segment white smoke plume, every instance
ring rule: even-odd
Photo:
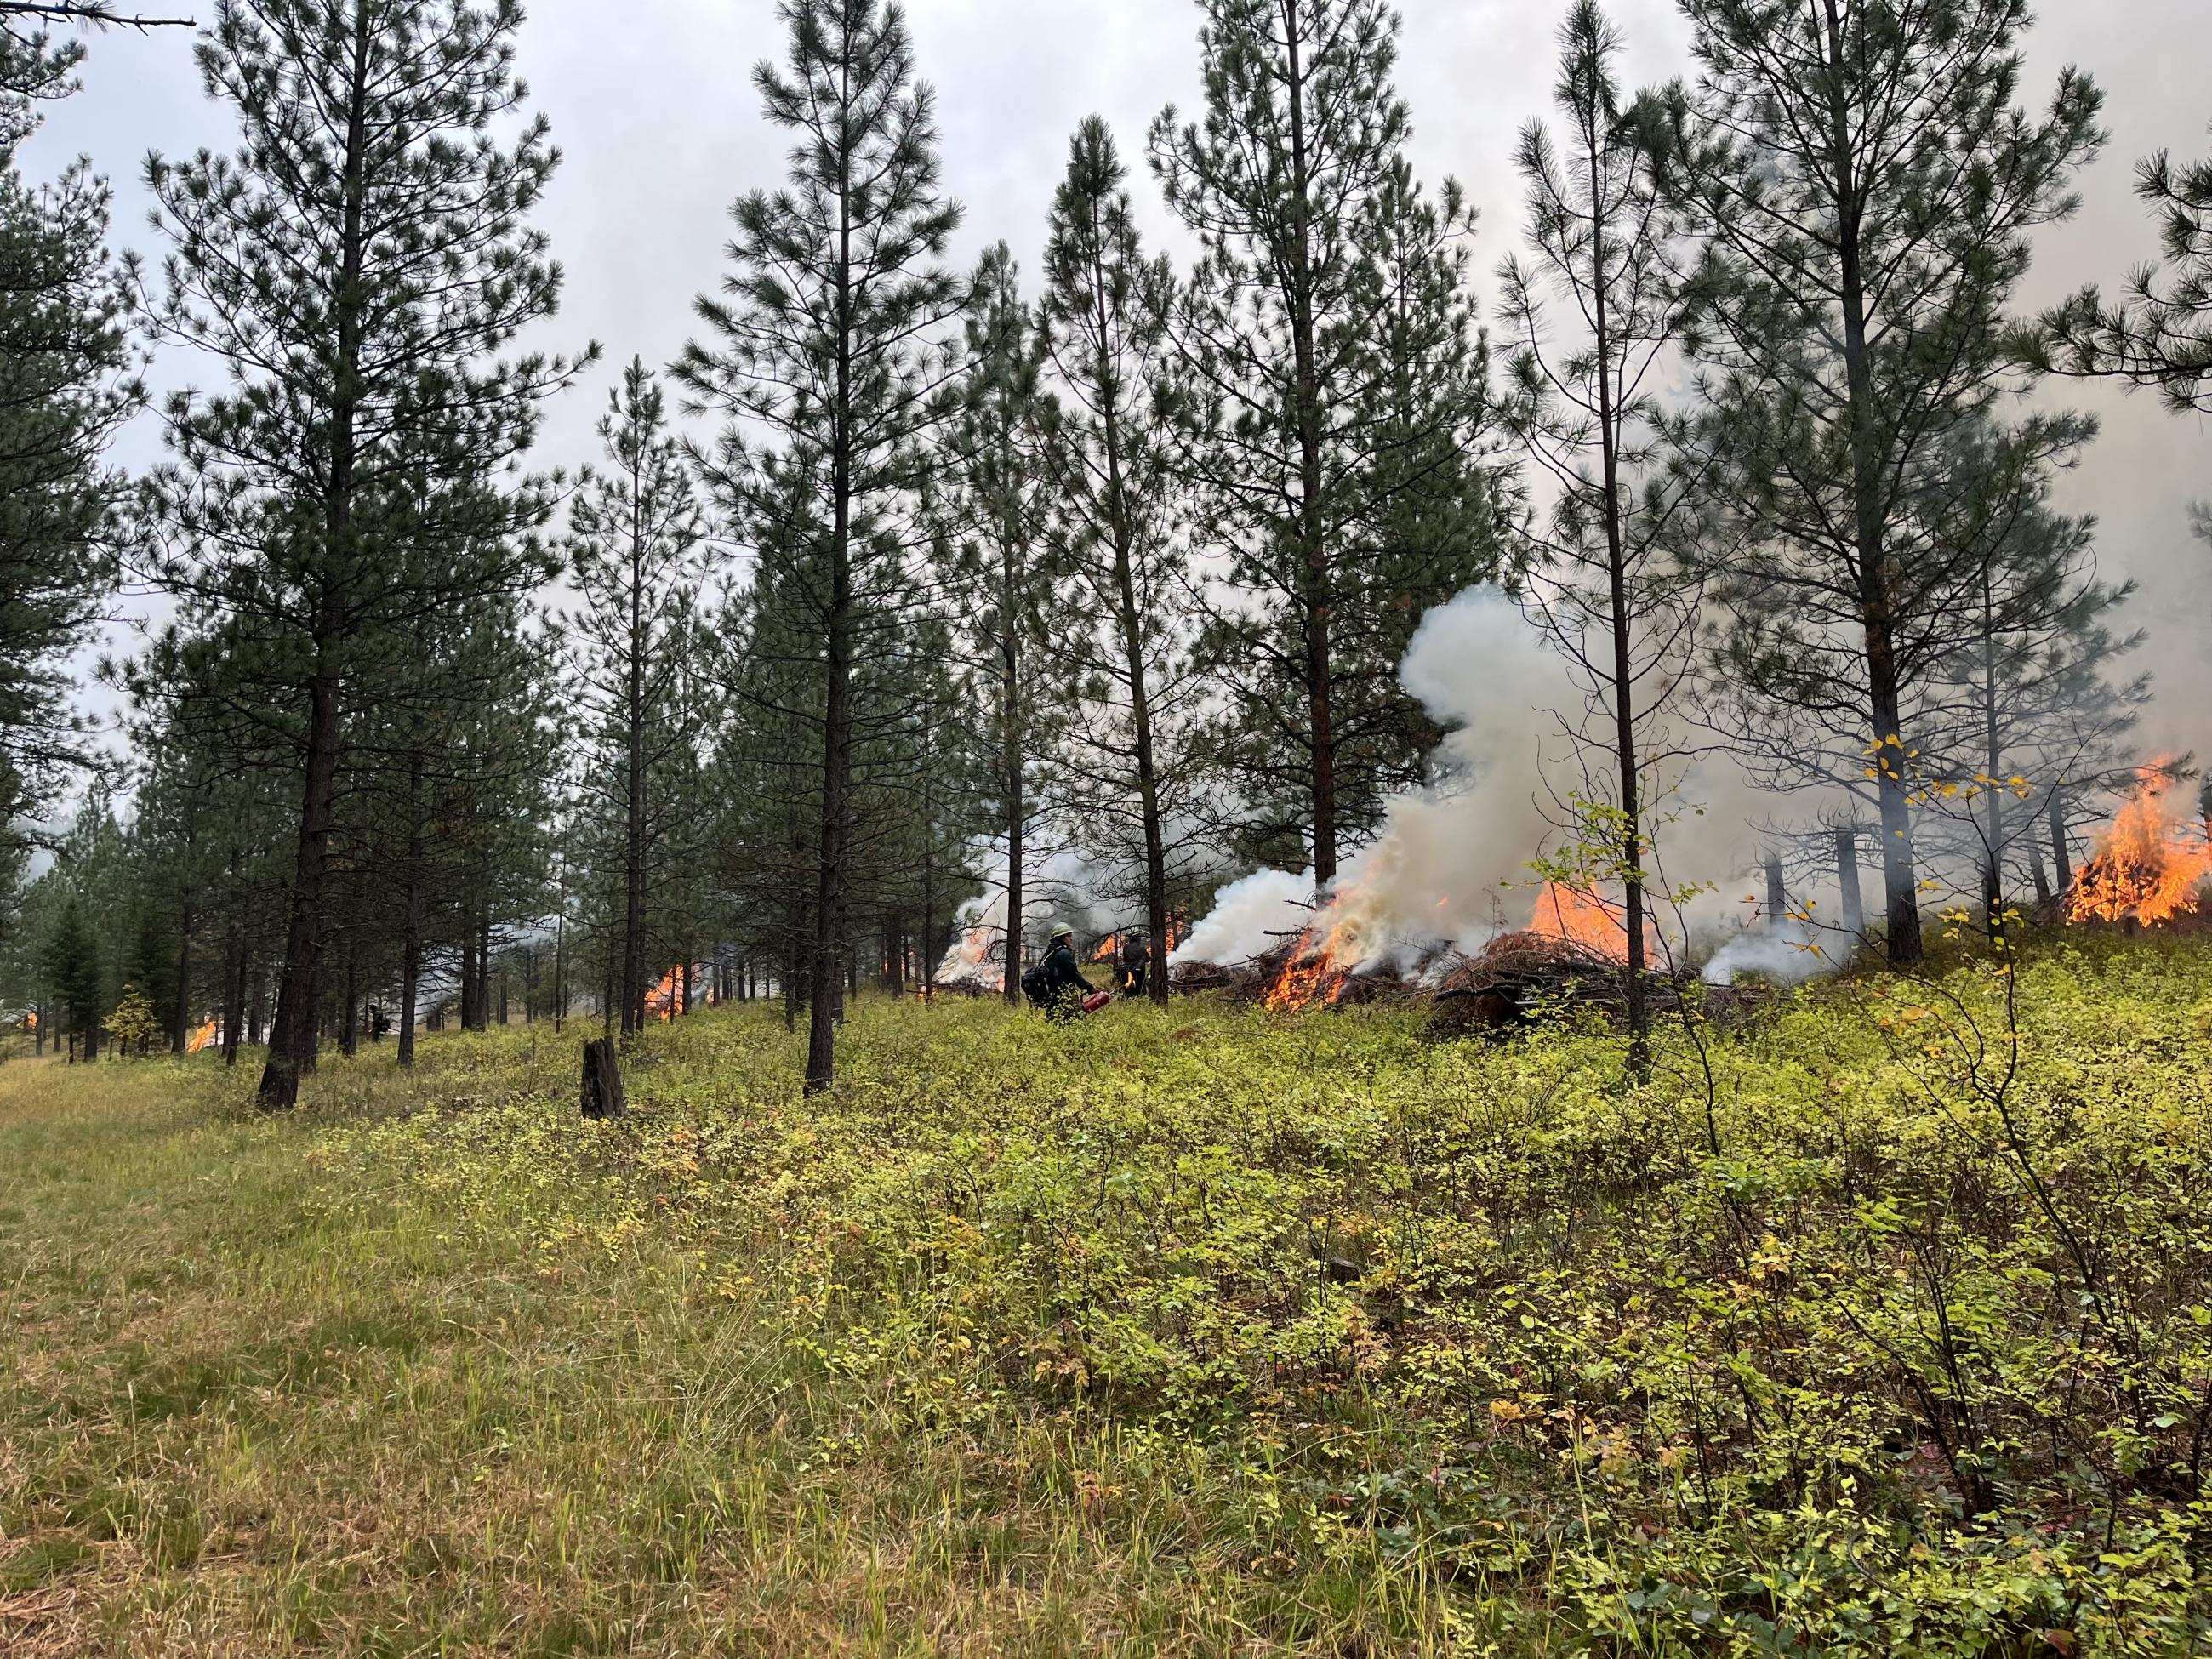
[[[1768,933],[1741,932],[1711,958],[1702,972],[1706,983],[1723,987],[1732,983],[1739,975],[1751,974],[1787,984],[1796,984],[1834,970],[1838,965],[1832,945],[1816,939],[1806,927],[1794,921],[1789,921]]]
[[[1390,801],[1382,836],[1345,866],[1319,917],[1304,908],[1314,896],[1311,880],[1271,870],[1246,878],[1224,893],[1223,906],[1176,953],[1176,961],[1231,963],[1249,960],[1275,942],[1270,935],[1311,925],[1329,930],[1340,960],[1369,967],[1449,945],[1473,950],[1516,922],[1530,904],[1527,862],[1553,830],[1543,775],[1543,736],[1557,730],[1556,713],[1581,702],[1565,665],[1503,592],[1484,586],[1469,590],[1423,617],[1401,668],[1401,682],[1449,732],[1431,763],[1432,782]]]
[[[1170,955],[1170,966],[1186,963],[1229,964],[1247,962],[1268,951],[1285,935],[1300,933],[1314,919],[1315,884],[1310,874],[1297,876],[1275,870],[1260,870],[1222,889],[1210,914]]]
[[[1540,883],[1528,861],[1560,838],[1579,777],[1562,720],[1578,718],[1586,705],[1565,660],[1499,589],[1470,589],[1423,617],[1400,669],[1401,683],[1449,733],[1431,761],[1431,782],[1391,800],[1379,839],[1349,860],[1316,911],[1311,878],[1263,870],[1225,889],[1213,912],[1176,952],[1174,962],[1232,965],[1254,960],[1290,933],[1310,928],[1347,967],[1410,966],[1449,947],[1472,954],[1504,932],[1528,925]],[[1697,759],[1653,806],[1660,848],[1658,884],[1700,890],[1680,915],[1658,918],[1675,960],[1693,939],[1722,945],[1729,964],[1799,979],[1838,966],[1846,950],[1806,948],[1806,930],[1789,921],[1776,928],[1742,899],[1763,851],[1758,823],[1780,805],[1723,756]],[[1801,879],[1790,884],[1790,903],[1835,915],[1835,890]]]

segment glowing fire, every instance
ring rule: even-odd
[[[683,1005],[682,969],[673,967],[644,1000],[646,1018],[669,1021],[685,1011]]]
[[[210,1018],[198,1027],[189,1037],[186,1047],[188,1053],[199,1053],[215,1044],[218,1036],[218,1022]]]
[[[998,938],[994,930],[980,925],[968,928],[946,954],[936,974],[935,982],[941,985],[996,986],[1002,981],[1003,965],[992,961],[992,952]]]
[[[1340,921],[1322,931],[1318,924],[1301,936],[1282,972],[1267,996],[1266,1006],[1273,1012],[1297,1012],[1322,999],[1333,1004],[1340,999],[1353,969],[1362,958],[1346,936],[1346,927]]]
[[[1117,936],[1109,935],[1100,945],[1092,959],[1095,962],[1106,962],[1114,958],[1118,943]]]
[[[2160,763],[2141,769],[2137,790],[2101,837],[2095,854],[2080,872],[2066,904],[2069,921],[2134,921],[2154,926],[2198,910],[2203,885],[2212,878],[2212,848],[2199,830],[2174,822],[2166,812],[2166,801],[2176,782]]]
[[[1527,930],[1540,936],[1567,942],[1624,963],[1628,957],[1626,928],[1623,920],[1608,903],[1589,894],[1552,882],[1539,895]]]

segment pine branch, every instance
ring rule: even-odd
[[[0,19],[23,16],[44,22],[77,22],[92,26],[126,27],[143,31],[159,27],[196,27],[195,18],[150,16],[126,12],[97,0],[84,0],[76,3],[36,3],[30,0],[0,0]]]

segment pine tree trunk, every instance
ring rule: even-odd
[[[555,1031],[558,1036],[563,1030],[568,1013],[568,991],[565,973],[565,939],[566,899],[564,892],[562,912],[556,921],[556,936],[553,972],[553,1003]]]
[[[459,946],[459,980],[457,1015],[460,1029],[465,1031],[472,1030],[477,989],[477,966],[473,924],[471,920],[465,922],[464,936]]]
[[[1992,941],[2002,941],[2004,931],[2005,900],[2002,870],[2006,836],[2002,790],[1999,782],[2002,768],[1996,647],[1996,628],[1990,562],[1985,557],[1981,570],[1982,602],[1984,770],[1987,796],[1983,884],[1986,930]]]
[[[921,883],[922,910],[919,974],[921,983],[921,998],[926,1006],[933,1001],[934,982],[941,957],[933,952],[936,896],[934,850],[937,829],[933,786],[933,766],[925,772]],[[932,743],[930,753],[934,757],[934,720],[930,726]]]
[[[842,1018],[844,987],[838,958],[843,945],[849,779],[853,739],[852,665],[854,600],[851,542],[854,486],[853,315],[852,274],[854,268],[849,172],[841,184],[848,195],[841,203],[835,303],[836,364],[830,422],[832,511],[826,635],[823,776],[808,1054],[804,1091],[810,1095],[827,1091],[835,1082],[836,1030]]]
[[[630,560],[628,589],[630,611],[627,653],[625,698],[626,741],[623,958],[622,1031],[627,1036],[642,1030],[646,1017],[645,939],[646,774],[647,624],[644,612],[646,538],[642,523],[644,447],[640,443],[630,451]]]
[[[283,966],[268,1057],[258,1088],[258,1103],[264,1110],[284,1110],[296,1104],[301,1075],[315,1066],[324,884],[335,814],[336,775],[342,728],[340,678],[331,655],[349,623],[344,585],[336,578],[351,560],[356,460],[356,380],[362,349],[367,138],[367,95],[370,64],[369,14],[363,4],[355,13],[342,183],[343,219],[336,282],[336,366],[331,408],[328,488],[323,511],[324,550],[335,564],[319,603],[315,640],[316,665],[310,687],[302,806]]]
[[[360,990],[357,939],[349,931],[345,951],[345,1003],[343,1017],[341,1040],[342,1052],[349,1059],[358,1052],[359,1030]]]
[[[410,751],[409,766],[406,884],[403,902],[401,964],[401,1006],[396,1062],[402,1069],[412,1067],[415,1060],[417,1012],[422,953],[425,903],[425,828],[422,799],[424,764],[423,752],[418,749]]]
[[[415,1062],[422,948],[421,935],[421,900],[419,889],[410,891],[405,937],[403,943],[401,983],[401,1004],[396,1063],[403,1068],[410,1068]]]
[[[339,724],[337,679],[334,672],[318,672],[311,689],[307,760],[301,821],[284,956],[267,1057],[257,1094],[261,1110],[281,1111],[296,1105],[301,1074],[313,1068],[317,1056],[319,970],[322,943],[322,896],[334,816]]]
[[[2057,887],[2062,896],[2070,895],[2074,885],[2074,874],[2066,824],[2063,791],[2054,787],[2049,802],[2048,820]]]
[[[247,966],[247,939],[242,922],[234,921],[230,927],[227,952],[225,999],[222,1018],[222,1049],[225,1067],[234,1067],[237,1063],[246,1017]]]
[[[1855,830],[1844,829],[1835,831],[1835,853],[1841,896],[1843,924],[1845,933],[1855,945],[1864,938],[1865,915]]]
[[[1770,934],[1779,933],[1788,922],[1788,903],[1783,864],[1778,855],[1769,854],[1765,862],[1766,896],[1766,926]]]
[[[1871,718],[1876,751],[1882,843],[1887,958],[1894,967],[1915,966],[1924,957],[1907,775],[1911,756],[1903,737],[1901,694],[1895,643],[1887,530],[1882,505],[1883,459],[1875,437],[1878,413],[1869,349],[1856,154],[1843,92],[1844,60],[1837,0],[1823,0],[1827,24],[1829,109],[1832,123],[1843,326],[1852,470],[1852,505]]]
[[[1021,682],[1022,654],[1018,629],[1012,621],[1019,602],[1012,552],[1002,535],[1002,580],[1000,602],[1002,635],[1002,678],[1006,824],[1008,853],[1003,998],[1010,1006],[1019,1006],[1025,902],[1024,879],[1026,817],[1024,744]]]
[[[1601,216],[1591,240],[1593,264],[1591,289],[1601,468],[1601,484],[1606,537],[1612,653],[1613,743],[1621,817],[1618,852],[1623,877],[1625,946],[1623,990],[1629,1037],[1629,1070],[1638,1079],[1647,1075],[1650,1061],[1640,789],[1631,632],[1632,622],[1620,474],[1620,448],[1606,251],[1607,226]],[[1592,214],[1607,213],[1594,134],[1586,143]]]
[[[179,952],[175,1016],[172,1031],[172,1048],[180,1056],[187,1052],[192,1030],[191,1014],[191,972],[194,918],[189,890],[180,902],[180,939]]]
[[[1298,450],[1298,495],[1296,508],[1301,576],[1311,769],[1312,856],[1316,884],[1325,886],[1334,879],[1338,866],[1337,790],[1332,647],[1333,606],[1332,580],[1322,512],[1323,416],[1318,375],[1310,216],[1311,179],[1306,130],[1306,83],[1300,48],[1299,0],[1283,0],[1288,68],[1285,87],[1291,123],[1291,173],[1287,181],[1291,222],[1286,285],[1293,356],[1293,418]]]

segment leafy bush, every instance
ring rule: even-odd
[[[341,1189],[378,1190],[399,1170],[422,1194],[531,1235],[550,1273],[579,1246],[616,1261],[646,1243],[681,1246],[732,1299],[769,1291],[775,1324],[838,1376],[873,1380],[925,1431],[979,1432],[1009,1413],[1107,1425],[1231,1459],[1263,1499],[1271,1548],[1324,1556],[1352,1536],[1419,1575],[1490,1640],[1540,1626],[1607,1651],[2184,1654],[2212,1642],[2212,1598],[2199,1578],[2212,1508],[2212,1052],[2202,1024],[2203,945],[2061,948],[2023,965],[1966,963],[1924,985],[1856,980],[1796,994],[1738,1028],[1674,1035],[1648,1085],[1626,1085],[1611,1037],[1557,1029],[1512,1047],[1425,1048],[1404,1017],[1346,1012],[1291,1019],[1195,1004],[1052,1028],[985,1002],[869,1006],[854,1020],[848,1079],[829,1099],[801,1100],[789,1038],[765,1015],[702,1015],[659,1036],[634,1078],[631,1121],[574,1123],[564,1093],[483,1087],[514,1056],[496,1040],[438,1052],[474,1103],[334,1129],[317,1152]]]

